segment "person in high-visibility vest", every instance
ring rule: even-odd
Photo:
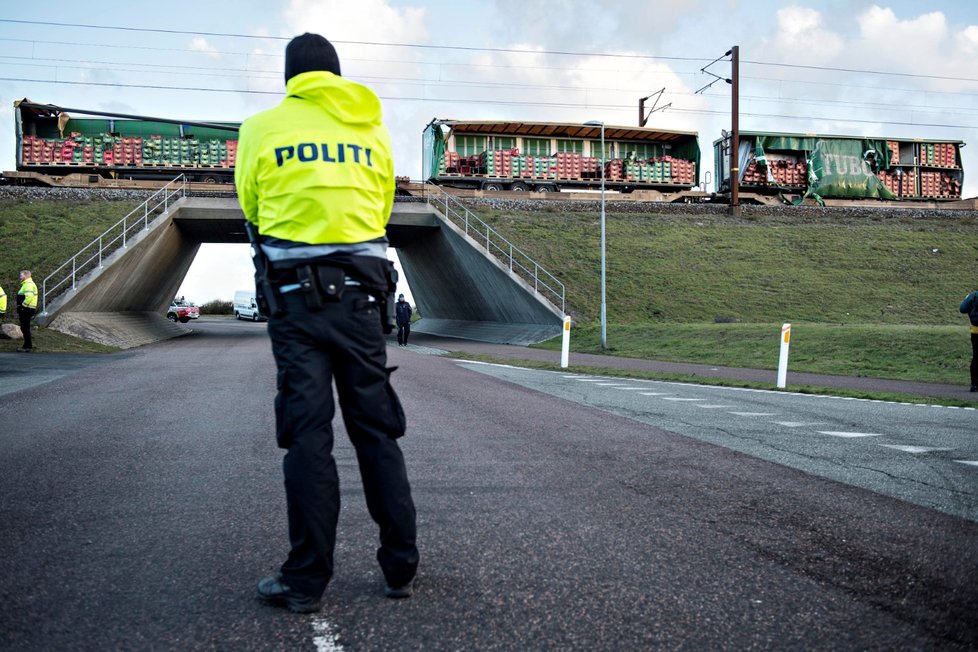
[[[30,270],[21,270],[19,277],[21,284],[17,294],[17,307],[20,325],[24,338],[24,346],[17,351],[30,353],[33,349],[31,331],[31,322],[37,311],[37,287],[32,279]]]
[[[6,314],[7,304],[7,297],[2,287],[0,287],[0,318]]]
[[[385,311],[397,281],[387,257],[386,225],[390,216],[395,189],[390,137],[381,119],[381,103],[373,91],[341,76],[338,56],[331,42],[317,34],[306,33],[291,40],[285,51],[285,97],[279,105],[248,118],[240,127],[235,172],[235,185],[253,245],[258,298],[268,309],[268,328],[278,372],[278,393],[275,401],[277,445],[286,450],[283,466],[291,548],[278,573],[257,582],[258,597],[267,603],[304,613],[320,610],[322,595],[331,578],[340,503],[336,464],[332,456],[334,406],[331,387],[335,380],[346,430],[357,453],[369,513],[379,527],[378,559],[390,598],[410,598],[419,558],[416,542],[416,515],[403,455],[396,440],[406,433],[403,409],[391,384],[383,329],[393,326]]]

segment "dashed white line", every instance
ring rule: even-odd
[[[950,448],[909,445],[880,444],[878,445],[908,453],[917,454],[938,451],[944,451],[953,450]]]
[[[596,386],[609,387],[624,387],[625,385],[617,383],[608,383],[604,382],[606,383],[597,383]]]
[[[647,387],[619,387],[618,389],[622,391],[633,391],[646,390],[649,388]]]
[[[954,460],[955,462],[967,465],[974,466],[978,467],[978,460]]]
[[[882,436],[884,435],[877,433],[845,432],[837,431],[818,431],[818,433],[837,437],[848,438],[875,437]]]
[[[344,648],[338,643],[339,635],[335,632],[331,623],[324,618],[320,617],[315,617],[312,622],[314,635],[313,642],[318,652],[343,652]]]
[[[712,404],[701,404],[695,406],[704,409],[727,409],[735,407],[734,405]]]
[[[796,428],[800,427],[807,426],[819,425],[825,422],[809,422],[787,421],[775,421],[774,423],[781,426],[791,428]]]
[[[664,397],[663,400],[672,401],[684,401],[689,402],[700,401],[707,400],[703,398],[696,398],[674,397]]]
[[[743,412],[733,411],[729,414],[746,417],[752,417],[775,416],[777,413],[752,412]]]
[[[642,392],[639,394],[646,396],[666,396],[670,395],[669,393],[661,392]]]

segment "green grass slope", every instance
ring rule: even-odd
[[[45,277],[136,207],[141,202],[95,200],[87,201],[49,200],[0,198],[0,284],[10,297],[19,287],[18,276],[20,269],[30,269],[39,288]]]
[[[970,354],[966,318],[956,309],[967,292],[978,287],[978,220],[974,213],[934,214],[896,210],[874,212],[800,209],[745,209],[745,217],[732,217],[718,210],[651,213],[606,213],[608,346],[617,355],[758,368],[776,368],[781,322],[793,323],[791,370],[947,382],[965,382]],[[579,325],[572,336],[573,350],[600,352],[597,322],[600,303],[599,219],[596,202],[593,210],[570,212],[555,206],[531,214],[472,207],[486,221],[565,282],[569,309]]]

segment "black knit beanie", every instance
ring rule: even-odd
[[[340,65],[338,56],[334,47],[327,39],[320,35],[311,33],[305,33],[292,39],[286,48],[285,55],[285,78],[286,82],[296,75],[311,71],[328,71],[340,76]]]

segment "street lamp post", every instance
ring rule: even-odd
[[[600,163],[601,181],[600,220],[600,262],[601,272],[600,295],[600,335],[602,352],[607,349],[607,337],[606,333],[607,323],[606,296],[606,235],[605,202],[605,124],[601,121],[591,121],[583,123],[588,126],[600,126],[601,132],[601,159]]]

